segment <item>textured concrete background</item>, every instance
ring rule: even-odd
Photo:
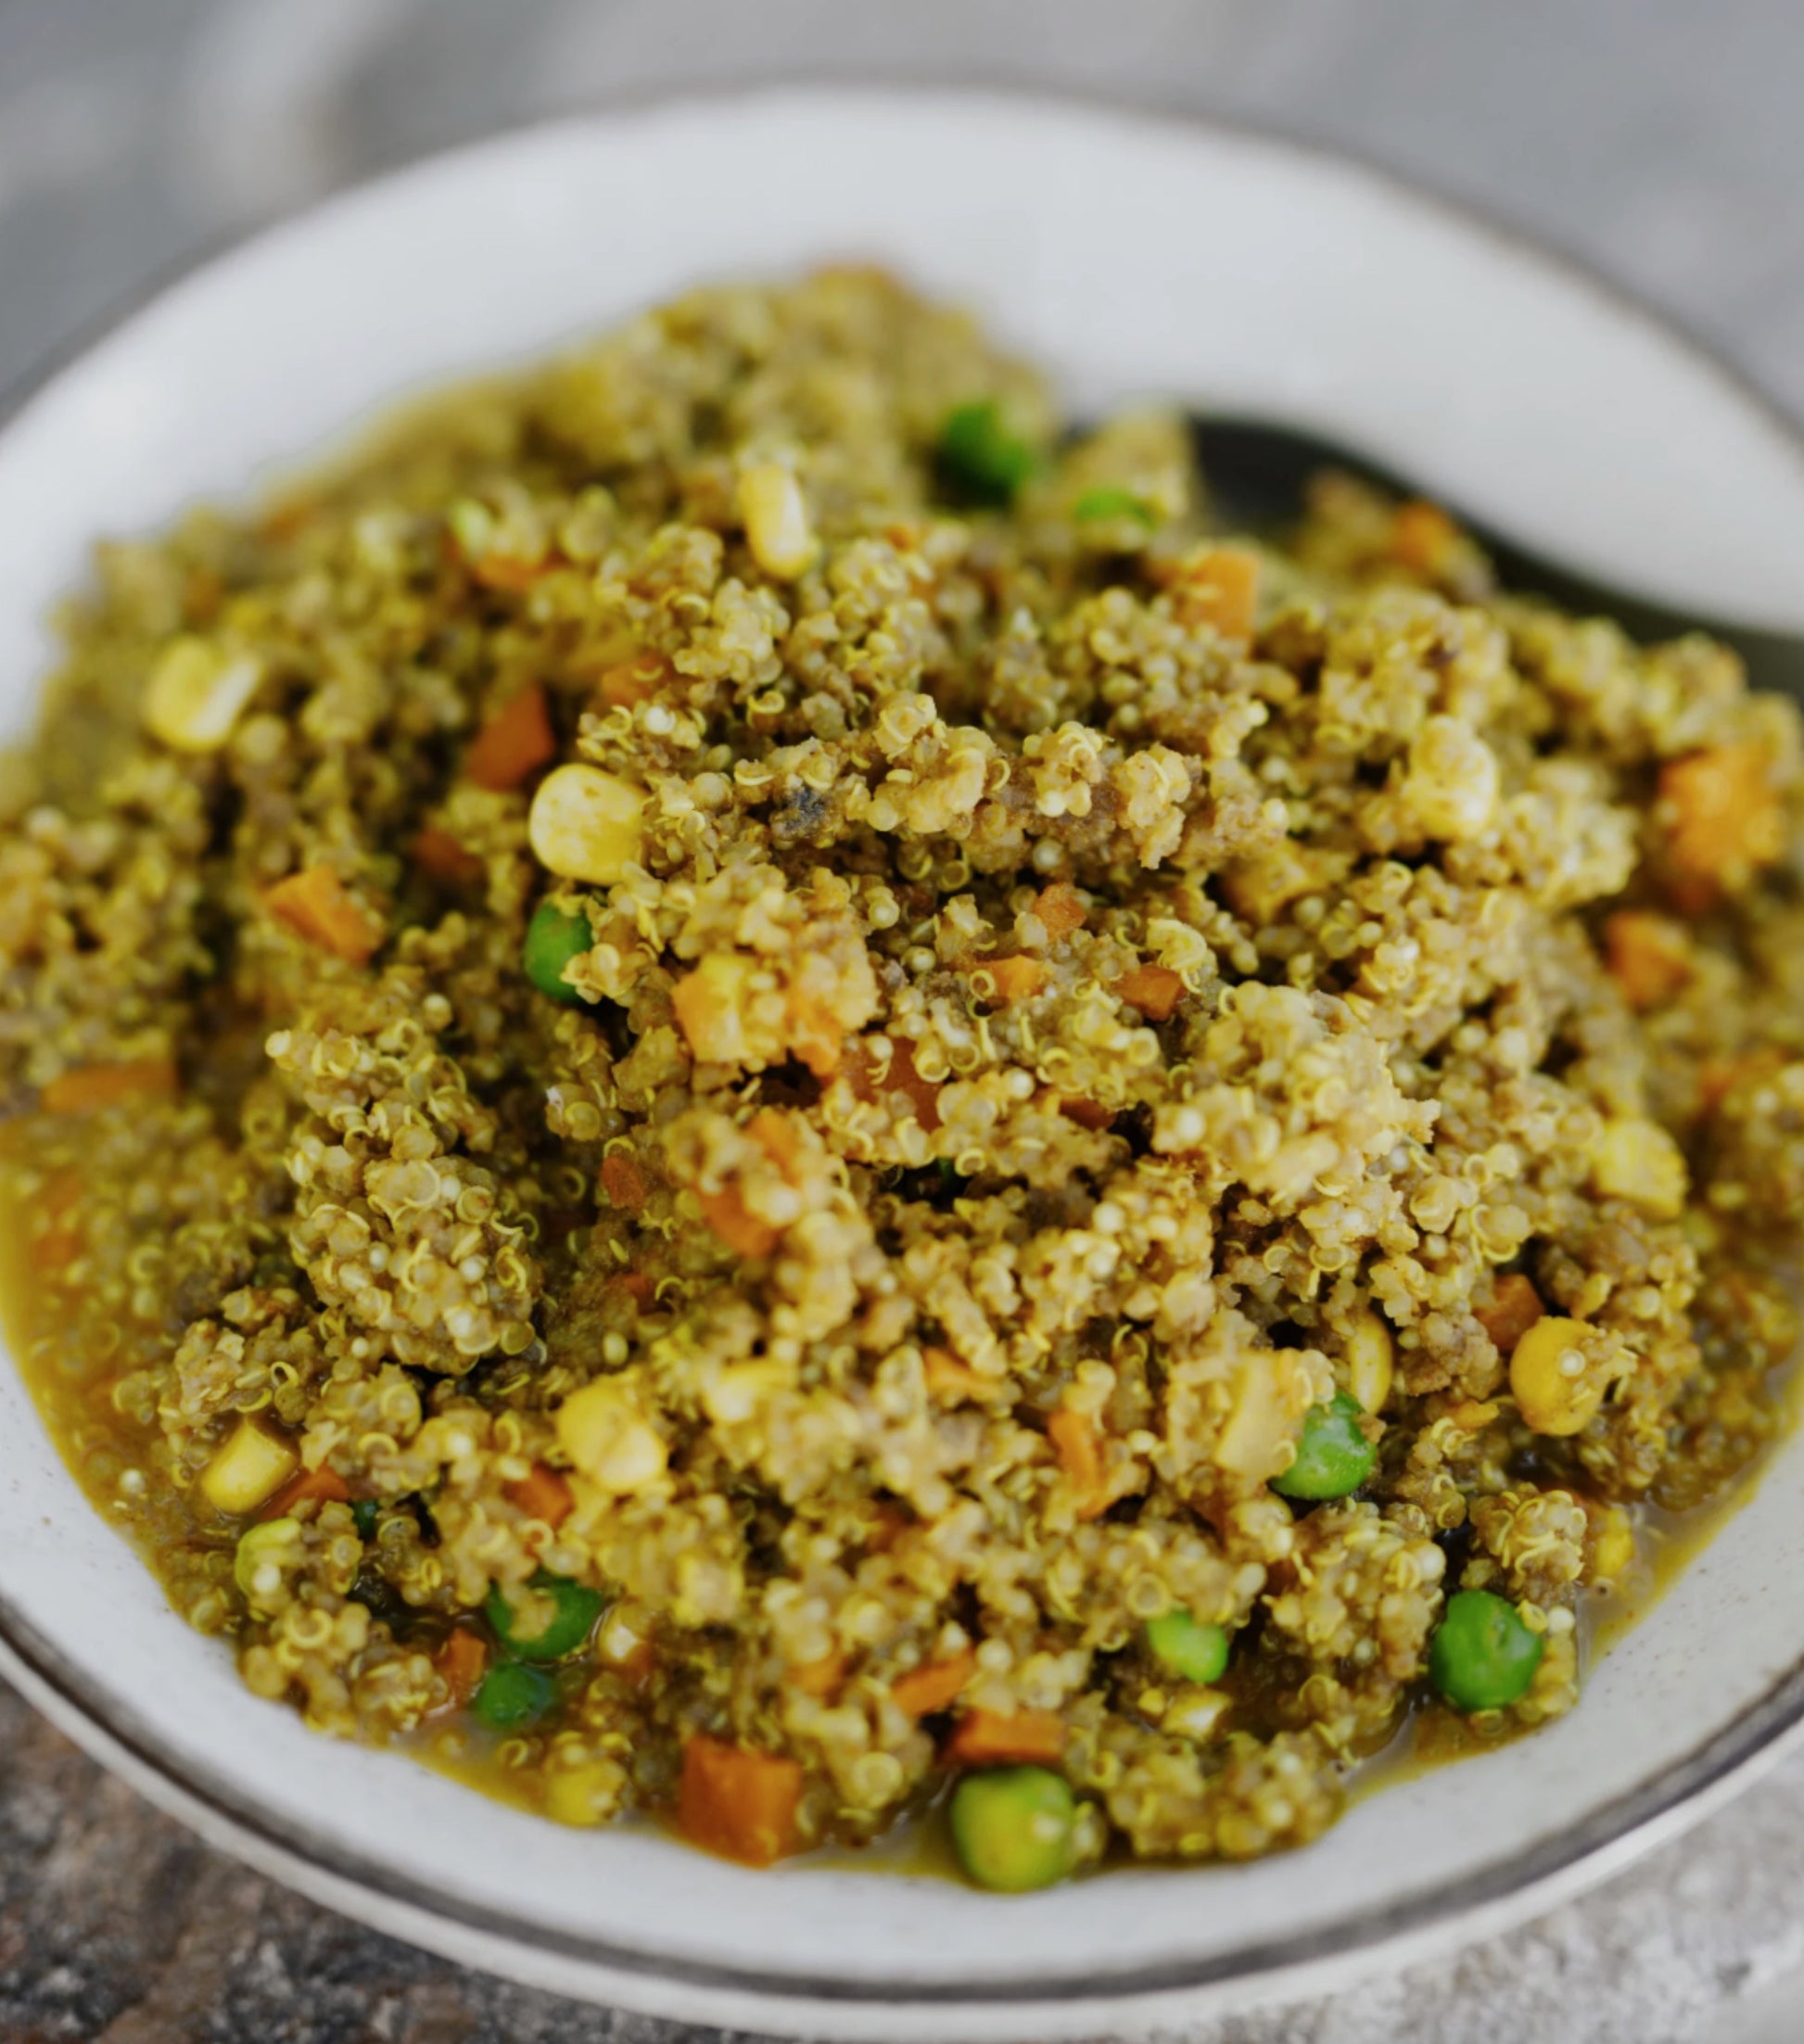
[[[0,387],[23,373],[122,294],[217,238],[368,170],[517,120],[656,88],[769,77],[848,73],[1034,81],[1251,119],[1353,147],[1556,240],[1662,304],[1804,413],[1804,123],[1797,113],[1804,12],[1795,0],[0,0]],[[14,1698],[0,1691],[0,2041],[104,2038],[114,2044],[705,2044],[696,2034],[596,2012],[470,1975],[352,1927],[217,1859],[91,1767]],[[1334,1999],[1210,2027],[1186,2044],[1759,2044],[1804,2035],[1804,1759],[1681,1843],[1596,1894],[1509,1937]]]

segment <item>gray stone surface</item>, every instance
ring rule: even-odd
[[[545,111],[682,85],[812,74],[1034,82],[1250,119],[1353,147],[1564,244],[1664,306],[1804,412],[1804,132],[1797,99],[1804,22],[1796,0],[0,0],[0,387],[123,295],[224,235],[380,165]],[[704,2044],[696,2034],[580,2008],[467,1974],[345,1923],[213,1856],[92,1767],[0,1690],[0,2039],[225,2044]],[[1325,2000],[1199,2030],[1188,2044],[1762,2044],[1804,2034],[1804,1759],[1680,1844],[1521,1932]]]

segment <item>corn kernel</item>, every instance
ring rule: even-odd
[[[1620,1505],[1613,1504],[1606,1507],[1594,1537],[1590,1579],[1593,1582],[1608,1583],[1620,1578],[1635,1559],[1635,1542],[1632,1523],[1626,1510]]]
[[[774,578],[792,579],[810,565],[819,552],[799,483],[790,470],[776,463],[763,463],[746,469],[737,480],[737,501],[750,548],[759,566]]]
[[[151,734],[172,748],[201,755],[222,748],[262,677],[261,664],[252,656],[227,654],[205,640],[185,636],[175,640],[163,653],[151,674],[143,701],[143,718]]]
[[[264,1503],[299,1469],[299,1458],[294,1448],[248,1419],[242,1419],[231,1436],[212,1458],[199,1478],[199,1489],[218,1511],[232,1515],[248,1514]]]
[[[1586,1375],[1583,1340],[1589,1330],[1582,1321],[1545,1315],[1526,1332],[1517,1344],[1509,1365],[1510,1387],[1524,1418],[1534,1432],[1563,1437],[1582,1431],[1601,1406],[1605,1385],[1600,1377]]]
[[[600,1489],[614,1495],[629,1495],[650,1488],[664,1476],[667,1454],[662,1438],[643,1417],[632,1388],[617,1378],[601,1378],[573,1392],[559,1409],[555,1421],[559,1442],[578,1470]]]
[[[1487,828],[1496,808],[1499,788],[1497,759],[1484,741],[1456,717],[1439,714],[1429,718],[1410,747],[1407,773],[1401,791],[1404,804],[1413,811],[1426,835],[1453,843],[1478,836]]]
[[[1598,1192],[1628,1200],[1656,1218],[1673,1219],[1683,1211],[1688,1187],[1688,1174],[1683,1155],[1674,1138],[1658,1124],[1641,1117],[1614,1117],[1607,1121],[1592,1153],[1591,1182]]]
[[[544,1811],[555,1822],[578,1827],[594,1826],[607,1821],[616,1811],[625,1782],[624,1770],[611,1759],[595,1759],[546,1773]]]
[[[573,762],[557,767],[540,783],[527,819],[532,850],[542,866],[558,876],[605,885],[616,883],[641,857],[643,839],[642,816],[647,795],[643,788],[590,765]]]
[[[298,1560],[301,1555],[300,1527],[295,1518],[284,1517],[248,1528],[238,1542],[234,1559],[234,1580],[253,1609],[267,1606],[271,1594],[281,1585],[281,1560],[291,1554]]]
[[[1375,1312],[1368,1310],[1363,1313],[1347,1340],[1345,1355],[1349,1390],[1366,1414],[1380,1413],[1389,1397],[1392,1382],[1394,1360],[1394,1340],[1388,1324]]]

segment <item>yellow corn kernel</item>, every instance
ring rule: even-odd
[[[1403,805],[1414,814],[1426,836],[1458,843],[1478,836],[1489,826],[1497,806],[1500,776],[1496,758],[1485,742],[1464,722],[1449,715],[1429,717],[1410,748],[1407,772],[1401,788]]]
[[[1598,1583],[1613,1582],[1633,1564],[1636,1551],[1633,1526],[1627,1511],[1620,1505],[1613,1504],[1606,1507],[1594,1542],[1590,1581]]]
[[[1202,1744],[1213,1735],[1233,1700],[1222,1691],[1207,1687],[1195,1686],[1180,1689],[1166,1704],[1159,1721],[1162,1732]]]
[[[299,1457],[293,1447],[248,1419],[241,1419],[232,1435],[216,1453],[199,1478],[199,1489],[220,1512],[234,1515],[248,1514],[264,1503],[299,1468]]]
[[[142,704],[145,725],[156,738],[174,749],[201,755],[222,748],[262,677],[261,665],[254,656],[229,654],[204,640],[186,635],[172,641],[159,657],[149,679]]]
[[[626,1777],[618,1763],[603,1758],[565,1767],[546,1774],[544,1810],[554,1822],[579,1827],[597,1826],[611,1818],[617,1808]]]
[[[1605,1387],[1601,1378],[1586,1376],[1583,1340],[1589,1330],[1582,1322],[1545,1315],[1526,1332],[1516,1345],[1509,1365],[1510,1387],[1523,1416],[1533,1431],[1553,1436],[1575,1435],[1588,1424],[1600,1406]]]
[[[569,763],[555,768],[540,784],[533,799],[528,819],[528,833],[534,856],[551,873],[608,886],[621,879],[629,866],[638,861],[642,849],[645,789],[588,764]]]
[[[295,1542],[294,1552],[299,1557],[300,1527],[295,1518],[285,1517],[249,1527],[239,1539],[234,1559],[234,1580],[252,1608],[267,1608],[273,1593],[281,1586],[281,1562]]]
[[[1366,1414],[1380,1413],[1390,1395],[1393,1377],[1394,1339],[1389,1326],[1378,1314],[1369,1309],[1362,1314],[1347,1341],[1345,1355],[1349,1391]]]
[[[1671,1136],[1658,1124],[1641,1117],[1610,1117],[1592,1151],[1591,1182],[1598,1192],[1628,1200],[1656,1218],[1675,1219],[1683,1211],[1688,1188],[1688,1173],[1683,1154]]]
[[[791,579],[806,571],[819,552],[800,485],[794,475],[779,463],[763,463],[748,468],[738,478],[736,493],[739,511],[753,555],[764,572],[779,579]]]
[[[567,1397],[555,1416],[558,1441],[578,1470],[598,1488],[614,1495],[631,1494],[650,1488],[665,1475],[667,1451],[660,1435],[644,1418],[632,1385],[605,1377],[586,1385]]]

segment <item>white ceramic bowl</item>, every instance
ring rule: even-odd
[[[426,382],[540,351],[693,280],[871,255],[976,306],[1061,375],[1075,407],[1158,393],[1332,427],[1571,560],[1675,600],[1804,629],[1804,454],[1791,430],[1708,358],[1579,273],[1368,171],[1275,141],[1140,117],[992,95],[819,90],[660,107],[538,129],[432,161],[337,199],[191,274],[42,385],[0,435],[0,715],[22,722],[47,650],[41,619],[98,533],[150,527],[198,496],[234,495]],[[0,1369],[0,1666],[76,1739],[213,1843],[343,1911],[456,1958],[565,1993],[750,2029],[905,2040],[1092,2035],[1319,1986],[1349,1970],[1492,1927],[1607,1869],[1708,1808],[1804,1713],[1804,1576],[1793,1557],[1804,1499],[1804,1443],[1784,1450],[1749,1504],[1590,1682],[1580,1711],[1528,1742],[1372,1796],[1306,1852],[1247,1867],[1137,1872],[1023,1898],[803,1865],[754,1874],[642,1833],[571,1833],[489,1802],[399,1758],[329,1744],[240,1688],[222,1650],[187,1631],[58,1464],[13,1372]]]

